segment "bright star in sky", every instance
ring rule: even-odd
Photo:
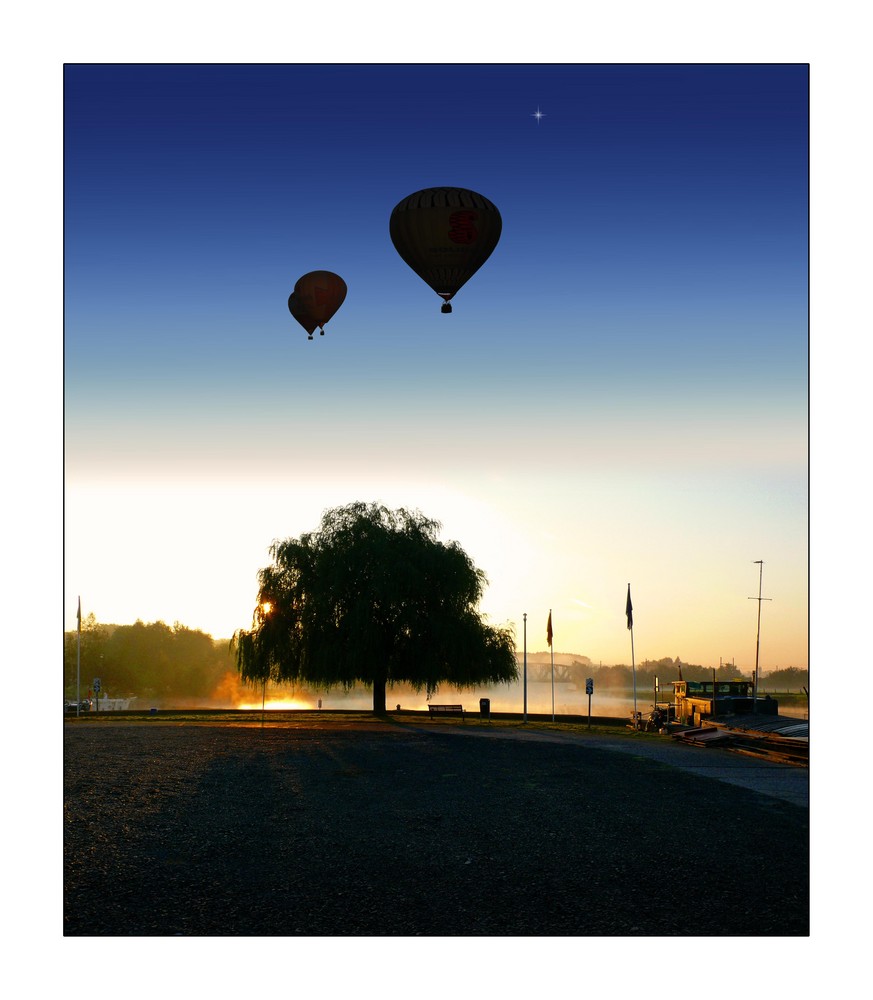
[[[542,117],[545,117],[544,113],[542,113],[538,107],[536,112],[531,114],[531,116],[536,118],[538,125]]]

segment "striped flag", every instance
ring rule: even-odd
[[[633,609],[631,601],[630,584],[628,584],[627,599],[626,605],[627,627],[630,631],[633,627]]]
[[[550,610],[547,625],[547,642],[550,647],[552,646],[553,635],[552,626],[552,616]]]

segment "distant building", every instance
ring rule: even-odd
[[[104,696],[99,698],[97,702],[97,711],[101,712],[112,711],[128,711],[131,703],[136,698],[109,698]]]

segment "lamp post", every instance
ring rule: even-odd
[[[263,680],[262,699],[262,724],[261,728],[263,729],[264,725],[265,701],[265,696],[267,677],[265,676]],[[272,604],[269,600],[261,603],[260,607],[265,618],[272,611]]]

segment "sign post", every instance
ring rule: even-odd
[[[590,730],[591,722],[591,697],[593,693],[593,678],[586,678],[586,692],[588,696],[588,727]]]
[[[95,712],[99,711],[99,696],[101,688],[101,678],[94,678],[93,683],[93,687],[95,695]]]

